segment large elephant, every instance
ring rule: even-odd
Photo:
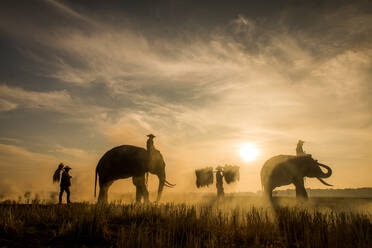
[[[296,188],[296,197],[300,197],[307,198],[307,193],[304,186],[304,177],[314,177],[324,184],[328,186],[332,186],[324,181],[323,178],[329,178],[332,174],[332,169],[324,164],[318,163],[318,161],[313,159],[310,155],[302,156],[282,155],[278,155],[273,157],[266,161],[261,170],[261,181],[262,185],[265,195],[272,199],[272,192],[274,188],[285,185],[294,184]],[[323,172],[320,167],[327,169],[326,173]]]
[[[96,168],[95,181],[95,190],[94,194],[96,197],[97,174],[99,178],[99,185],[100,189],[99,193],[98,202],[107,202],[107,196],[109,188],[115,180],[132,177],[137,191],[136,198],[138,202],[142,197],[148,202],[148,193],[146,185],[145,174],[149,172],[158,176],[159,181],[157,201],[160,199],[164,186],[172,187],[176,185],[171,184],[166,180],[165,163],[161,154],[158,150],[154,150],[150,156],[148,151],[139,147],[128,145],[123,145],[114,148],[106,152],[99,161]]]

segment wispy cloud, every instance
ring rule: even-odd
[[[91,19],[86,16],[80,14],[76,11],[64,4],[57,0],[42,0],[45,2],[53,6],[63,12],[70,16],[74,17],[78,19],[89,23],[92,24],[94,23]]]
[[[371,129],[372,117],[371,85],[371,38],[366,35],[372,28],[370,15],[364,13],[357,7],[347,6],[326,12],[313,12],[299,20],[296,10],[291,9],[280,11],[275,17],[257,18],[238,12],[220,25],[204,27],[197,31],[181,29],[175,25],[168,28],[179,31],[173,35],[164,34],[136,24],[136,17],[121,16],[114,22],[89,13],[80,6],[79,11],[64,2],[49,0],[45,2],[69,21],[76,24],[65,27],[59,23],[49,26],[39,25],[37,17],[30,23],[20,17],[20,26],[8,16],[4,17],[9,25],[0,25],[7,35],[17,41],[18,51],[34,63],[27,63],[27,71],[47,82],[49,91],[5,84],[0,86],[0,110],[9,113],[18,109],[45,111],[55,111],[63,116],[57,121],[74,123],[76,130],[88,127],[90,132],[103,135],[105,144],[90,144],[83,147],[60,145],[54,148],[55,158],[67,157],[72,160],[92,165],[100,154],[92,154],[88,149],[102,149],[125,143],[144,146],[145,134],[153,131],[157,136],[157,145],[163,152],[169,164],[169,174],[176,178],[178,172],[191,173],[194,168],[205,165],[234,162],[244,164],[237,154],[239,144],[246,141],[255,141],[262,150],[260,159],[243,168],[241,188],[257,189],[259,185],[257,173],[263,161],[270,156],[279,153],[292,153],[298,137],[306,140],[310,150],[315,156],[339,165],[338,171],[345,171],[349,162],[355,158],[345,154],[359,154],[358,166],[365,169],[370,162],[368,152],[372,145]],[[335,181],[341,181],[341,174],[334,173]],[[70,139],[87,139],[83,136]]]
[[[23,89],[15,87],[11,87],[4,85],[0,85],[0,98],[2,103],[6,103],[8,105],[1,105],[4,106],[1,110],[6,111],[12,110],[18,108],[33,108],[51,110],[57,110],[62,111],[67,108],[71,101],[69,94],[65,91],[40,92],[32,91],[27,91]]]
[[[0,111],[7,111],[12,110],[17,108],[17,104],[6,100],[4,99],[0,99]]]

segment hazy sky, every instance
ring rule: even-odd
[[[61,160],[72,166],[73,187],[76,193],[93,192],[94,170],[99,158],[110,148],[123,144],[145,146],[146,134],[155,133],[155,146],[162,152],[167,164],[168,180],[178,185],[173,191],[196,191],[193,169],[227,163],[241,165],[241,181],[235,185],[226,187],[226,191],[256,191],[260,189],[259,171],[264,161],[276,154],[294,154],[298,139],[305,139],[304,150],[323,163],[332,166],[334,174],[326,181],[338,187],[372,187],[372,81],[372,1],[366,1],[83,1],[34,0],[30,1],[0,1],[0,194],[55,189],[51,182],[51,175]],[[259,158],[245,163],[238,154],[241,143],[254,143],[260,151]],[[119,192],[134,191],[134,187],[125,182],[115,184],[113,190]],[[316,188],[324,188],[316,179],[307,179],[306,186]]]

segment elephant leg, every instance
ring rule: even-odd
[[[142,196],[141,188],[140,190],[139,183],[139,178],[137,177],[132,177],[132,182],[133,184],[136,188],[136,201],[138,204],[141,200]]]
[[[145,204],[146,203],[150,202],[149,201],[149,193],[146,186],[145,181],[142,187],[142,191]]]
[[[271,187],[268,192],[268,196],[271,201],[273,197],[273,195],[272,197],[273,191],[273,190]]]
[[[264,187],[264,193],[265,197],[271,201],[272,199],[272,192],[274,188],[272,185],[268,184]]]
[[[139,176],[141,177],[133,177],[132,179],[133,183],[136,187],[136,202],[139,203],[141,202],[142,198],[144,198],[144,202],[148,202],[149,200],[149,194],[146,185],[145,181],[145,177],[143,176]]]
[[[136,202],[139,203],[140,203],[142,198],[142,194],[141,187],[140,186],[136,186]]]
[[[302,179],[298,179],[294,180],[294,184],[296,188],[296,197],[298,198],[302,198],[307,199],[308,197],[306,190],[304,186],[304,182],[303,177]]]
[[[110,182],[100,183],[100,189],[99,193],[98,202],[103,203],[107,203],[108,199],[108,191],[110,186],[112,185],[113,181],[108,181]]]

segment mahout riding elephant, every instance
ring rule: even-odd
[[[277,187],[285,185],[294,184],[296,188],[296,197],[302,197],[306,199],[308,197],[304,185],[304,177],[317,178],[319,181],[328,186],[333,186],[322,180],[331,176],[332,174],[332,170],[330,167],[320,163],[312,158],[311,155],[301,156],[283,155],[279,155],[271,158],[265,162],[261,170],[261,182],[263,189],[265,195],[271,199],[272,197],[272,191]],[[320,167],[327,169],[326,173],[323,172]]]
[[[148,201],[148,193],[146,184],[145,175],[148,172],[158,176],[159,181],[157,201],[160,199],[164,186],[171,187],[176,186],[166,181],[165,163],[161,153],[157,150],[152,151],[151,157],[148,152],[144,148],[128,145],[123,145],[114,148],[106,152],[99,161],[96,168],[95,181],[95,190],[94,195],[96,196],[97,175],[99,178],[99,193],[98,202],[103,203],[107,202],[109,188],[115,180],[132,177],[137,191],[137,200],[144,196],[144,201]]]

